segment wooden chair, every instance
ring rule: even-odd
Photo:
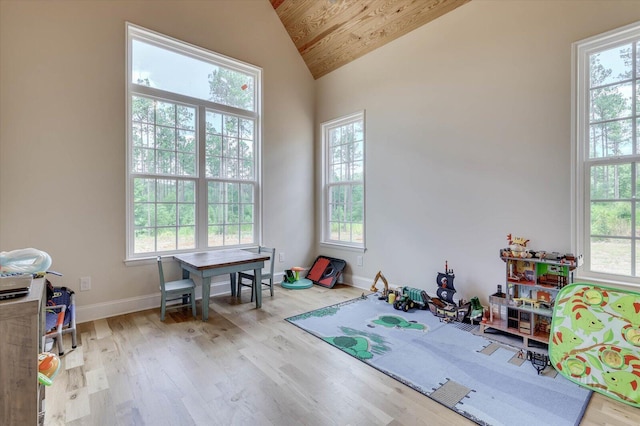
[[[270,257],[269,263],[262,271],[262,282],[261,284],[269,287],[271,296],[274,294],[273,286],[273,282],[275,258],[276,249],[262,246],[259,246],[256,251],[259,253],[268,253]],[[251,287],[252,290],[251,295],[251,301],[254,301],[254,291],[258,286],[254,284],[255,279],[253,271],[247,271],[238,273],[237,286],[237,294],[240,298],[242,286]],[[243,283],[243,279],[251,282],[247,284]],[[262,286],[260,286],[260,291],[262,291]]]
[[[193,317],[196,317],[195,286],[194,282],[191,278],[165,282],[161,256],[157,256],[157,260],[159,273],[161,294],[161,321],[165,320],[166,304],[167,301],[182,300],[184,303],[177,305],[170,305],[171,308],[191,305]]]

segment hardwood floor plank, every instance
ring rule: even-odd
[[[640,425],[640,409],[630,407],[606,397],[600,394],[594,393],[587,409],[581,425],[586,426],[615,425],[613,426],[630,425]]]
[[[86,388],[86,381],[84,369],[82,366],[72,368],[65,368],[67,378],[66,383],[66,392],[72,392]]]
[[[108,426],[113,426],[117,425],[115,407],[112,402],[111,395],[106,391],[102,391],[104,392],[89,394],[89,407],[90,415],[79,419],[74,423],[80,425],[96,425],[98,424]]]
[[[185,396],[180,400],[185,407],[191,419],[198,425],[208,425],[216,423],[215,413],[211,413],[208,409],[208,402],[203,399],[198,393],[194,391]]]
[[[67,392],[67,395],[65,407],[65,422],[70,422],[90,415],[89,395],[86,388],[82,388]]]
[[[106,319],[101,319],[99,320],[93,321],[93,323],[95,331],[96,339],[100,340],[111,335],[111,330],[108,324],[108,320]]]
[[[84,365],[84,357],[82,345],[75,349],[77,350],[68,351],[67,355],[65,358],[65,369],[69,370]],[[72,348],[70,344],[64,347],[66,349]]]
[[[133,401],[129,401],[116,405],[116,425],[132,425],[143,426],[147,424],[147,423],[137,406]]]
[[[92,394],[100,391],[109,389],[109,385],[106,373],[104,368],[98,368],[91,370],[87,370],[85,374],[86,378],[87,386],[89,394]]]
[[[256,309],[246,289],[239,300],[226,295],[210,299],[210,317],[208,323],[193,318],[189,309],[171,309],[164,323],[159,318],[158,308],[78,325],[79,347],[72,351],[69,336],[65,336],[65,354],[62,358],[63,365],[52,386],[47,387],[45,425],[236,425],[303,425],[316,426],[341,425],[469,425],[473,423],[421,394],[335,348],[284,320],[288,317],[359,297],[363,290],[337,284],[332,290],[316,286],[305,290],[288,290],[277,287],[274,298],[264,291],[262,309]],[[581,424],[587,426],[621,426],[640,424],[640,410],[595,393]]]

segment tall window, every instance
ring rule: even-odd
[[[176,40],[127,23],[128,63],[127,105],[128,127],[127,208],[127,258],[146,257],[154,254],[256,244],[260,234],[260,174],[259,169],[261,82],[261,69]]]
[[[574,124],[574,141],[576,150],[575,209],[575,242],[577,251],[582,252],[585,260],[582,275],[586,278],[640,283],[640,22],[574,44],[575,75]]]
[[[364,160],[365,135],[364,128],[364,111],[352,115],[328,122],[322,124],[322,129],[324,153],[323,194],[324,206],[322,243],[364,248],[365,231],[364,196],[365,183]]]

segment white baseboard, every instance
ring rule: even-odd
[[[160,293],[155,293],[150,295],[140,296],[112,301],[87,305],[80,305],[76,306],[77,323],[87,322],[149,309],[160,309]],[[355,276],[343,276],[341,283],[365,290],[369,290],[371,285],[372,279]],[[211,283],[211,296],[217,296],[226,294],[230,294],[230,281],[222,281]],[[201,287],[196,287],[196,297],[199,301],[202,297]],[[283,273],[279,273],[274,277],[275,283],[281,282]]]
[[[76,319],[78,323],[92,321],[149,309],[159,309],[161,300],[160,292],[155,294],[135,297],[100,303],[88,305],[76,305]],[[230,284],[228,280],[225,282],[216,282],[211,284],[211,296],[230,294]],[[202,297],[201,287],[196,287],[196,299],[201,301]]]
[[[373,281],[373,279],[371,278],[367,278],[353,275],[349,277],[345,277],[345,281],[346,280],[350,281],[348,282],[343,283],[357,288],[365,290],[369,290]]]

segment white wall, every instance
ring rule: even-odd
[[[321,78],[315,83],[267,0],[167,1],[39,1],[1,0],[0,5],[0,251],[35,246],[52,254],[53,268],[66,274],[56,281],[78,290],[80,276],[93,277],[93,290],[77,293],[82,319],[158,305],[156,265],[125,266],[125,100],[125,20],[264,68],[264,242],[286,253],[287,261],[276,265],[276,271],[297,264],[308,266],[318,253],[338,257],[350,262],[344,280],[368,287],[376,272],[381,269],[393,284],[433,289],[436,274],[447,259],[456,272],[456,285],[465,298],[477,295],[484,299],[503,280],[504,266],[497,256],[509,233],[530,238],[533,249],[570,251],[570,45],[574,41],[640,20],[639,1],[507,1],[475,0],[425,26]],[[363,109],[367,115],[367,245],[363,267],[354,266],[358,252],[330,249],[315,244],[320,205],[313,183],[319,183],[319,123]],[[167,275],[178,276],[176,265],[169,265]]]
[[[366,197],[367,233],[363,267],[356,266],[357,252],[318,247],[319,252],[348,260],[347,279],[368,287],[377,270],[382,270],[392,285],[412,285],[435,293],[435,275],[444,269],[445,259],[456,274],[456,287],[466,299],[478,295],[484,302],[504,279],[504,263],[498,258],[499,249],[506,246],[506,234],[530,238],[531,249],[571,252],[570,182],[571,174],[571,43],[640,19],[640,1],[510,1],[474,0],[452,12],[317,80],[316,119],[318,123],[360,110],[366,110]],[[316,156],[320,159],[319,136],[316,125]]]
[[[155,263],[125,267],[125,20],[208,49],[263,67],[265,104],[263,128],[264,204],[264,243],[287,253],[287,264],[276,264],[276,271],[293,264],[307,264],[313,257],[313,121],[314,81],[268,0],[166,1],[0,1],[0,252],[33,246],[49,253],[53,259],[52,268],[65,274],[54,282],[79,290],[79,277],[92,276],[93,290],[77,293],[81,320],[159,304],[158,277]],[[180,275],[175,263],[165,271],[170,278]]]

